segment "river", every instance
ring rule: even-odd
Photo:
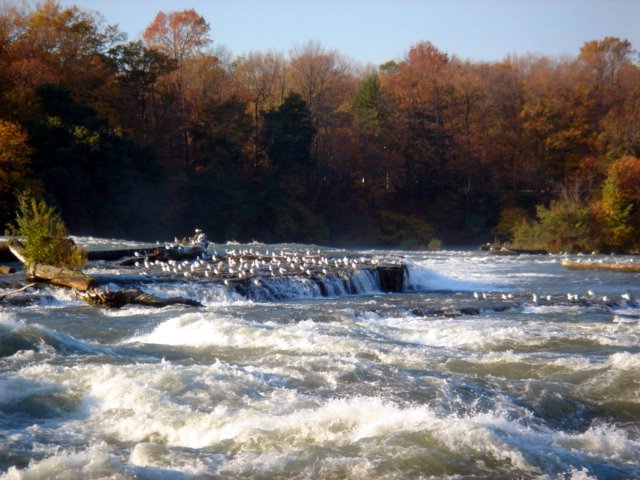
[[[309,245],[216,245],[209,248],[301,251],[311,248],[330,258],[351,255],[400,260],[408,266],[404,292],[382,293],[372,280],[360,282],[356,292],[335,290],[327,297],[292,280],[282,283],[278,298],[242,296],[221,284],[196,280],[149,281],[142,288],[161,297],[181,296],[201,301],[204,307],[171,306],[160,309],[132,306],[112,310],[88,306],[64,289],[44,287],[30,293],[36,300],[28,306],[6,304],[0,311],[0,478],[131,479],[401,479],[424,478],[477,479],[640,479],[640,337],[640,274],[563,270],[560,255],[495,257],[475,250],[414,251],[342,250]],[[89,248],[137,248],[138,243],[79,238]],[[88,274],[114,274],[112,263],[90,263]],[[613,258],[593,256],[592,261]]]

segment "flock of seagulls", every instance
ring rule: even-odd
[[[567,302],[571,304],[576,304],[578,303],[586,305],[596,303],[600,303],[611,306],[621,303],[625,303],[629,306],[636,306],[636,300],[627,292],[621,293],[618,299],[607,295],[599,296],[593,290],[589,289],[585,295],[581,295],[573,293],[568,293],[565,295],[539,295],[535,293],[531,294],[530,298],[530,302],[535,305],[560,303]],[[513,293],[499,293],[499,299],[507,301],[512,300],[515,298]],[[475,299],[489,299],[489,295],[485,292],[479,292],[475,291],[473,295]]]
[[[261,278],[279,278],[297,276],[305,277],[334,275],[354,271],[360,268],[376,268],[379,264],[378,259],[365,257],[342,257],[330,258],[322,254],[320,250],[302,252],[281,250],[232,249],[219,252],[211,252],[203,248],[196,250],[197,254],[192,258],[178,259],[188,253],[190,247],[186,247],[180,243],[166,245],[163,251],[164,255],[146,255],[136,251],[133,266],[142,275],[161,275],[179,277],[187,279],[212,279],[221,280],[228,286],[230,281],[251,279],[255,285],[261,285]],[[196,230],[196,237],[200,247],[207,240],[200,231]],[[170,257],[171,252],[176,252],[175,259]]]
[[[279,250],[234,249],[217,252],[207,250],[209,243],[204,233],[197,228],[192,238],[177,240],[165,246],[162,251],[166,253],[177,253],[176,258],[168,258],[134,252],[135,260],[133,265],[143,275],[160,274],[188,279],[211,279],[220,280],[227,286],[234,280],[250,280],[258,287],[264,278],[283,278],[297,276],[307,278],[315,276],[339,275],[345,272],[352,272],[360,268],[375,268],[379,266],[379,260],[374,257],[327,257],[319,250],[308,249],[304,252]],[[531,294],[530,300],[534,305],[566,302],[588,304],[600,302],[609,306],[622,302],[634,307],[635,301],[628,292],[622,293],[618,301],[606,295],[600,297],[592,290],[588,290],[585,295],[567,293],[566,297],[558,296]],[[514,300],[514,293],[500,293],[499,298],[505,301]],[[487,292],[476,292],[472,293],[475,299],[489,299]],[[188,252],[196,252],[196,255],[188,256]]]

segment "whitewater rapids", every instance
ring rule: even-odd
[[[408,266],[405,292],[382,294],[372,277],[360,278],[356,293],[336,289],[329,297],[292,283],[278,287],[278,298],[244,297],[221,286],[194,282],[149,282],[144,289],[157,295],[190,297],[204,304],[200,309],[175,306],[158,309],[135,307],[111,310],[88,307],[65,290],[42,288],[32,306],[5,306],[0,312],[0,479],[64,478],[69,479],[126,478],[173,479],[209,478],[382,479],[435,478],[627,479],[640,477],[640,325],[638,274],[563,271],[560,256],[493,257],[479,251],[407,252],[368,251],[346,253],[402,257]],[[94,264],[93,273],[110,272],[110,265]],[[115,242],[83,239],[112,246]],[[329,254],[345,253],[323,248]]]

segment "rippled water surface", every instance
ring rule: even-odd
[[[40,288],[35,305],[5,306],[0,311],[0,478],[128,478],[171,479],[204,478],[296,479],[519,478],[623,479],[640,477],[640,310],[640,274],[563,270],[560,256],[494,257],[478,251],[410,252],[322,250],[325,255],[355,254],[400,259],[409,266],[404,293],[385,294],[363,279],[360,293],[323,296],[293,283],[283,286],[287,300],[251,300],[212,282],[150,282],[142,288],[160,296],[187,296],[205,304],[198,308],[178,306],[155,309],[132,306],[113,311],[88,306],[63,289]],[[88,270],[95,275],[110,271],[112,266],[96,262]],[[84,239],[103,248],[121,244]]]

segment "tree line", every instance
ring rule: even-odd
[[[436,238],[450,243],[498,239],[555,249],[628,251],[640,247],[640,71],[635,50],[627,40],[610,37],[585,43],[575,57],[514,56],[495,63],[464,61],[426,41],[410,46],[404,58],[375,67],[359,65],[314,41],[295,47],[287,55],[271,51],[235,56],[213,43],[210,25],[194,9],[157,14],[140,39],[130,41],[115,26],[105,25],[99,14],[49,1],[32,5],[5,3],[0,7],[0,221],[11,222],[19,192],[32,191],[60,210],[71,233],[152,240],[171,237],[201,228],[215,241],[311,242],[350,245],[426,246]]]

